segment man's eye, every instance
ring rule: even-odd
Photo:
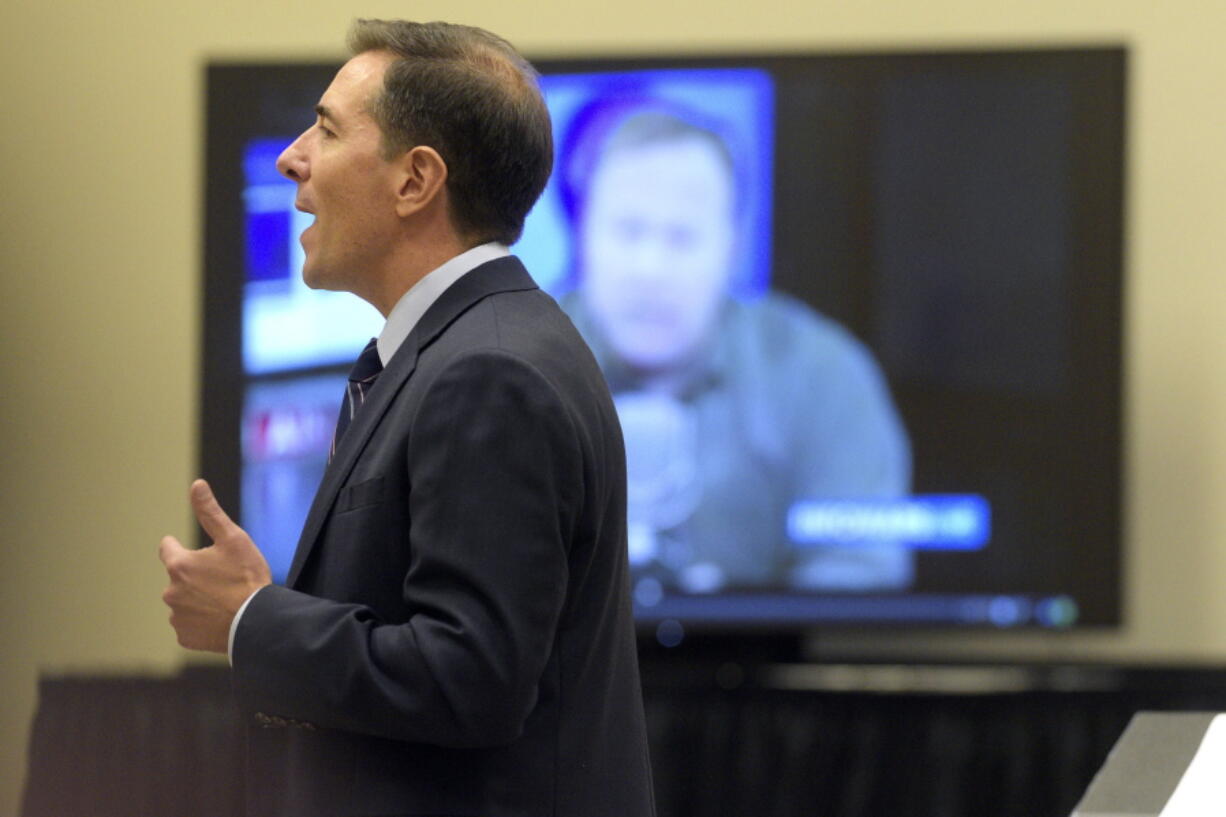
[[[648,226],[643,220],[635,218],[629,217],[618,220],[615,226],[615,230],[618,240],[624,242],[635,242],[643,240],[648,230]]]

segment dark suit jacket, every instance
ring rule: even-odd
[[[430,308],[385,369],[341,442],[314,501],[285,587],[267,587],[254,597],[237,628],[233,650],[235,689],[250,720],[248,795],[251,817],[350,815],[479,815],[483,817],[643,817],[654,813],[627,575],[624,452],[616,414],[600,371],[572,324],[512,256],[484,264],[461,278]]]

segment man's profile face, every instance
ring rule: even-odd
[[[381,156],[381,131],[369,111],[369,104],[381,88],[385,70],[394,58],[388,52],[366,52],[351,59],[341,68],[316,107],[317,121],[297,138],[277,159],[278,171],[299,184],[295,207],[315,216],[315,222],[302,233],[301,241],[305,254],[302,278],[312,288],[349,291],[365,298],[372,275],[387,252],[396,230],[392,165]]]
[[[711,336],[727,289],[734,236],[733,187],[728,167],[715,146],[699,136],[687,136],[616,149],[601,158],[589,181],[580,228],[583,299],[615,353],[628,365],[650,372],[661,372],[686,364]]]

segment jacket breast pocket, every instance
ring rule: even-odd
[[[378,504],[383,501],[384,477],[377,477],[345,487],[339,495],[337,505],[337,513],[343,513]]]

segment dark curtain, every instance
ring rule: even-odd
[[[21,814],[30,817],[226,817],[243,815],[243,739],[226,669],[189,669],[176,678],[86,677],[45,678],[40,681],[38,707],[31,731],[28,774]]]
[[[1085,675],[1037,670],[1034,683],[1019,691],[954,694],[901,690],[888,693],[783,689],[756,682],[715,683],[720,674],[689,670],[682,679],[645,668],[645,690],[660,817],[883,817],[1067,817],[1135,710],[1226,710],[1226,670],[1197,668],[1101,668]],[[243,790],[241,731],[225,668],[194,668],[170,679],[53,677],[40,681],[38,710],[30,737],[29,770],[23,802],[23,817],[224,817],[240,815]]]
[[[1127,708],[1093,696],[1036,694],[997,696],[870,695],[850,693],[772,693],[758,690],[737,695],[673,693],[648,697],[661,817],[769,815],[773,817],[947,817],[985,815],[996,817],[1067,817],[1131,715]]]

